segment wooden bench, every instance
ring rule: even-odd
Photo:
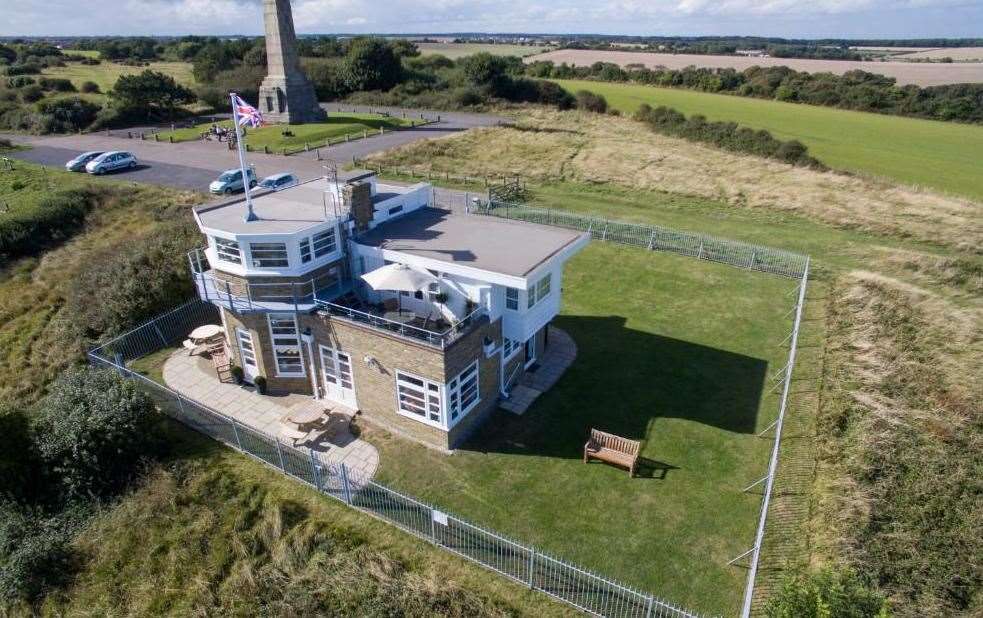
[[[591,459],[596,459],[627,468],[631,478],[635,473],[641,445],[639,441],[631,440],[591,428],[589,439],[584,447],[584,461],[585,465]]]

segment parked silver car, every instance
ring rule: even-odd
[[[136,157],[132,153],[121,151],[109,151],[98,156],[86,164],[85,168],[88,173],[98,175],[122,169],[134,169],[138,164]]]
[[[209,191],[214,194],[223,194],[227,195],[244,190],[241,169],[229,169],[222,173],[218,179],[209,184]],[[249,168],[247,172],[250,188],[255,187],[257,183],[256,175],[253,169]]]
[[[80,154],[66,163],[65,166],[66,171],[75,172],[81,172],[85,170],[87,164],[94,159],[103,154],[103,151],[88,151]]]
[[[291,173],[279,173],[267,177],[260,181],[258,186],[263,189],[279,191],[299,184],[299,179]]]

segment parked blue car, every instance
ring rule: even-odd
[[[121,151],[112,151],[101,154],[87,163],[85,168],[88,173],[98,175],[122,169],[131,169],[137,167],[138,163],[136,158],[132,153]]]

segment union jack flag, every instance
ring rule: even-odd
[[[232,100],[238,119],[239,126],[243,126],[248,125],[254,128],[262,125],[264,122],[263,116],[259,110],[245,102],[239,95],[232,93]]]

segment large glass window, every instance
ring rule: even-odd
[[[322,233],[316,234],[312,237],[315,258],[319,258],[337,251],[337,245],[335,233],[335,229],[333,228]]]
[[[528,305],[527,303],[528,308],[532,308],[536,304],[548,296],[551,290],[551,275],[547,274],[536,283],[527,289]]]
[[[240,248],[238,242],[222,238],[214,237],[218,259],[222,261],[240,265],[242,262]]]
[[[250,243],[250,252],[253,266],[259,268],[269,268],[288,267],[289,263],[286,245],[285,243]]]
[[[505,291],[506,308],[510,310],[518,310],[519,302],[519,290],[511,287],[507,287]]]
[[[430,424],[442,425],[443,421],[440,388],[438,384],[397,370],[396,377],[398,411],[402,413],[419,419]]]
[[[451,421],[467,414],[479,401],[478,363],[475,361],[448,384],[447,390],[448,406]]]
[[[312,258],[310,238],[303,238],[300,243],[300,249],[301,259],[302,263],[306,263],[310,262]]]
[[[268,314],[268,319],[276,365],[277,375],[282,376],[299,376],[304,375],[303,360],[296,318],[294,314],[272,314]]]

